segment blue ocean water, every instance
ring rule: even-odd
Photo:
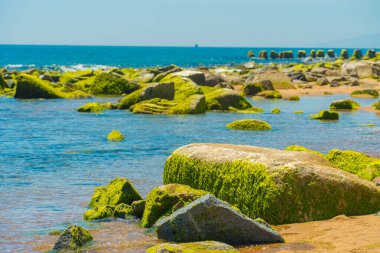
[[[140,249],[129,250],[111,249],[113,245],[141,240],[146,236],[136,223],[84,223],[82,217],[95,186],[104,185],[114,177],[121,176],[130,178],[144,197],[154,187],[162,184],[162,174],[164,162],[174,149],[195,142],[235,143],[283,149],[288,145],[299,144],[325,153],[332,148],[357,150],[380,157],[380,118],[378,114],[362,111],[342,113],[339,122],[323,122],[309,119],[308,115],[325,108],[331,101],[347,97],[346,94],[320,97],[306,97],[296,102],[281,100],[272,101],[268,100],[250,101],[254,105],[262,107],[266,112],[262,114],[246,115],[230,113],[207,113],[203,115],[140,115],[120,110],[106,111],[101,114],[85,114],[76,112],[77,107],[89,101],[114,101],[118,98],[100,98],[76,100],[19,100],[0,96],[0,247],[2,252],[21,252],[40,251],[39,245],[51,245],[56,238],[47,234],[52,231],[65,228],[69,224],[79,224],[92,229],[102,228],[95,233],[96,239],[94,245],[101,253],[106,248],[115,252],[144,252],[145,243]],[[244,118],[254,118],[267,121],[273,126],[273,130],[263,132],[235,131],[226,129],[225,125],[231,121]],[[111,143],[106,140],[106,135],[113,129],[119,129],[125,136],[127,140],[117,143]],[[354,99],[364,106],[372,105],[376,99]],[[283,113],[276,115],[269,112],[276,107],[280,107]],[[292,112],[303,109],[305,114],[297,115]],[[376,123],[376,127],[366,127],[361,124]],[[128,232],[118,231],[124,227]]]
[[[95,67],[107,66],[124,67],[140,67],[163,66],[174,64],[184,67],[213,66],[218,65],[230,65],[243,63],[247,61],[247,51],[252,50],[258,57],[260,50],[268,50],[268,55],[271,50],[278,52],[286,50],[293,50],[295,57],[298,50],[303,48],[229,48],[207,47],[139,47],[117,46],[51,46],[19,45],[0,45],[0,67],[28,68],[35,67],[39,68],[43,67],[74,66],[81,65]],[[264,60],[255,58],[254,61],[263,63],[285,61],[283,60]],[[338,57],[341,49],[335,47],[334,52]],[[312,47],[306,49],[308,56]],[[348,49],[349,55],[353,53],[353,49]],[[361,49],[364,55],[367,49]],[[300,61],[297,58],[288,61]],[[323,49],[327,54],[327,48]]]

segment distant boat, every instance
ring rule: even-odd
[[[197,48],[199,47],[198,44],[195,44],[194,47]]]

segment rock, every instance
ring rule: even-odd
[[[314,67],[311,71],[311,73],[323,75],[327,74],[326,73],[329,69],[322,67]]]
[[[171,74],[174,73],[181,71],[182,71],[182,69],[176,66],[172,65],[165,68],[159,69],[159,74],[153,78],[152,82],[159,82],[166,77]],[[165,71],[161,72],[163,71],[161,70],[167,70]]]
[[[158,238],[171,241],[180,242],[190,242],[208,240],[212,240],[235,245],[261,244],[266,243],[279,243],[284,242],[283,238],[274,230],[241,214],[227,203],[218,199],[211,194],[207,194],[184,207],[176,211],[169,216],[162,219],[155,223]]]
[[[327,55],[327,56],[331,58],[335,58],[335,54],[334,50],[330,50],[332,49],[328,50]]]
[[[247,109],[241,110],[236,109],[231,107],[229,110],[235,113],[244,114],[253,114],[262,113],[265,111],[262,108],[258,107],[252,107]]]
[[[226,125],[226,127],[231,129],[238,130],[252,130],[257,131],[270,130],[273,128],[267,122],[259,120],[253,119],[245,119],[241,120],[237,120],[230,123]]]
[[[380,175],[380,159],[373,157],[367,155],[362,153],[350,150],[344,150],[332,149],[326,156],[327,160],[328,160],[333,164],[339,168],[345,171],[355,174],[359,177],[364,179],[371,180]]]
[[[102,103],[102,104],[95,102],[90,102],[92,103],[88,103],[78,108],[77,109],[78,112],[94,113],[98,113],[104,110],[107,110],[112,108],[112,105],[109,103]]]
[[[85,245],[88,241],[89,242],[93,240],[93,238],[88,231],[78,226],[73,225],[66,229],[59,237],[57,241],[54,246],[53,250],[76,250],[81,247]]]
[[[294,101],[299,101],[300,99],[300,97],[296,95],[292,96],[290,96],[285,98],[285,100]]]
[[[372,49],[368,49],[364,57],[362,58],[365,59],[371,59],[376,58],[376,51]]]
[[[324,50],[317,50],[316,55],[316,57],[322,58],[326,56],[325,55]]]
[[[364,90],[357,90],[351,93],[351,96],[354,97],[368,97],[375,98],[379,97],[379,92],[377,90],[371,89],[366,89]]]
[[[262,59],[268,59],[268,54],[266,50],[261,50],[259,53],[259,58]]]
[[[254,82],[259,83],[265,80],[269,80],[272,84],[274,89],[295,89],[294,84],[293,86],[292,81],[288,75],[284,73],[280,72],[276,70],[267,70],[266,72],[260,73],[255,74],[253,81]]]
[[[50,85],[49,81],[44,81],[34,76],[26,74],[20,74],[17,79],[16,92],[14,96],[15,98],[26,99],[38,99],[43,98],[47,99],[66,98],[66,95],[62,92]]]
[[[129,180],[125,178],[115,178],[109,183],[105,186],[96,187],[93,195],[89,204],[89,207],[102,206],[107,206],[105,205],[114,206],[123,203],[130,205],[133,201],[137,201],[142,199],[140,195]]]
[[[293,73],[289,74],[289,78],[290,77],[292,81],[297,80],[303,81],[306,82],[307,80],[307,79],[304,73],[298,72],[300,73]]]
[[[199,85],[204,85],[206,82],[205,76],[203,72],[199,71],[187,70],[184,71],[176,72],[175,75],[188,78],[194,82]]]
[[[318,113],[319,114],[314,114],[310,115],[311,120],[312,119],[325,120],[338,120],[339,118],[339,113],[326,110],[323,110]]]
[[[380,110],[380,101],[376,102],[371,106],[373,107],[377,110]]]
[[[348,99],[341,99],[343,100],[339,100],[333,101],[330,105],[330,109],[333,110],[354,110],[360,107],[360,105],[356,102],[352,100]]]
[[[231,246],[220,242],[212,241],[201,241],[203,242],[182,243],[178,244],[166,243],[160,244],[147,249],[146,253],[239,253],[239,251],[235,249]]]
[[[312,58],[316,58],[317,57],[316,52],[315,50],[311,50],[310,53],[310,57]]]
[[[175,150],[165,163],[163,178],[164,183],[178,183],[187,184],[195,188],[207,191],[240,209],[242,213],[253,219],[262,218],[271,224],[283,224],[328,219],[341,214],[350,215],[357,215],[372,214],[380,209],[380,189],[372,183],[334,167],[322,157],[305,152],[296,152],[241,145],[199,143],[188,145]]]
[[[260,92],[255,95],[260,96],[265,98],[268,99],[281,99],[282,97],[282,95],[277,91],[266,90],[261,92]]]
[[[175,184],[168,184],[166,185],[160,186],[153,189],[148,195],[146,199],[145,209],[143,215],[141,223],[142,227],[151,227],[161,216],[170,214],[176,210],[182,207],[196,199],[206,194],[207,192],[200,190],[196,190],[187,185]]]
[[[279,57],[277,52],[273,51],[271,51],[270,54],[270,59],[277,59]]]
[[[221,83],[226,82],[221,76],[217,75],[213,75],[209,73],[210,74],[205,75],[206,77],[204,85],[207,86],[211,87],[215,87],[215,86],[220,84]]]
[[[274,90],[272,83],[268,80],[263,80],[257,83],[246,83],[244,86],[244,94],[247,95],[255,95],[260,92],[266,90]]]
[[[142,218],[144,211],[146,203],[146,201],[144,200],[140,200],[132,202],[131,207],[131,209],[130,214],[139,218]]]
[[[306,51],[304,50],[298,50],[297,58],[306,58]]]
[[[339,59],[348,59],[348,51],[346,49],[342,49],[340,53],[340,55]]]
[[[365,62],[359,61],[361,62],[356,62],[344,63],[342,66],[342,70],[341,68],[342,75],[348,75],[357,77],[361,78],[374,77],[378,77],[380,73],[380,68],[375,65],[371,63]]]
[[[301,110],[297,110],[297,111],[292,112],[295,114],[303,114],[305,113]]]
[[[89,90],[91,93],[99,95],[115,95],[128,94],[140,88],[138,84],[133,83],[129,81],[120,75],[116,73],[112,72],[102,72],[96,76]]]
[[[121,141],[125,139],[124,138],[123,134],[119,131],[114,129],[114,130],[111,131],[107,137],[107,140],[117,142],[117,141]]]
[[[114,217],[124,219],[127,218],[125,217],[131,214],[131,206],[127,204],[123,203],[120,204],[116,206],[115,205],[114,214],[113,212]]]
[[[322,86],[330,84],[329,80],[325,77],[320,77],[322,78],[318,78],[316,82],[316,85]]]
[[[358,60],[362,59],[362,55],[361,50],[355,49],[350,59],[353,60]]]
[[[303,146],[297,145],[292,145],[287,147],[283,150],[290,151],[300,151],[307,152],[320,156],[324,158],[325,157],[324,154],[321,153],[317,151],[313,150],[311,150]]]
[[[46,74],[42,74],[44,75],[40,75],[39,78],[42,80],[50,82],[54,82],[53,81],[52,77]]]
[[[280,114],[281,112],[280,108],[275,108],[270,112],[273,114]]]
[[[114,207],[110,206],[95,206],[94,208],[90,209],[85,212],[83,217],[85,221],[99,220],[113,217],[114,213]]]
[[[229,110],[229,107],[232,107],[236,109],[242,110],[247,109],[252,107],[250,103],[242,96],[236,92],[232,90],[224,88],[220,89],[218,89],[212,92],[205,94],[206,100],[206,106],[207,110]]]

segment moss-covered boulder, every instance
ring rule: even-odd
[[[287,147],[283,150],[290,151],[302,151],[307,152],[318,155],[318,156],[325,157],[325,155],[317,151],[313,150],[311,150],[303,146],[297,145],[292,145]]]
[[[219,242],[213,241],[203,241],[201,242],[195,242],[175,244],[171,243],[165,243],[154,246],[148,249],[145,253],[166,253],[164,252],[171,253],[238,253],[239,251],[234,248],[230,245]]]
[[[107,139],[109,141],[117,142],[120,141],[124,140],[124,138],[123,134],[119,131],[114,129],[115,130],[113,130],[108,134]]]
[[[252,107],[247,109],[241,110],[235,109],[237,108],[230,107],[229,110],[235,113],[244,114],[252,114],[263,113],[264,111],[265,110],[259,107]]]
[[[371,106],[375,108],[375,110],[380,110],[380,101],[376,102]]]
[[[136,216],[138,218],[142,218],[145,209],[146,201],[144,200],[140,200],[132,202],[131,206],[130,215]]]
[[[209,93],[205,94],[206,100],[206,109],[209,110],[229,110],[229,107],[232,107],[241,110],[247,109],[252,107],[252,105],[242,96],[236,92],[232,90],[224,88],[220,89],[216,89],[216,90]]]
[[[111,206],[107,206],[105,205],[103,206],[95,206],[94,208],[90,209],[85,212],[83,217],[85,221],[99,220],[113,217],[114,213],[115,207]]]
[[[310,115],[311,120],[312,119],[323,120],[338,120],[339,118],[339,114],[338,112],[334,112],[326,110],[323,110],[318,113],[319,114],[314,114]]]
[[[332,149],[325,157],[333,164],[339,168],[345,171],[355,174],[360,177],[364,179],[371,180],[380,175],[380,159],[373,157],[367,155],[362,153],[350,150],[344,150]]]
[[[305,152],[294,152],[249,146],[222,144],[203,144],[187,145],[176,150],[166,161],[163,178],[165,183],[182,183],[198,189],[202,189],[235,206],[240,209],[242,213],[253,219],[262,218],[271,224],[279,224],[328,219],[341,214],[350,215],[371,214],[380,210],[380,189],[373,184],[352,174],[331,166],[329,162],[319,156]]]
[[[109,206],[115,206],[119,204],[124,203],[130,205],[133,201],[142,200],[140,195],[132,184],[128,179],[124,178],[115,178],[109,183],[105,186],[96,187],[93,195],[89,203],[89,207],[104,206],[108,205]]]
[[[330,109],[333,110],[354,110],[359,108],[360,106],[358,103],[352,100],[348,99],[341,99],[343,100],[339,100],[333,101],[330,105]]]
[[[237,120],[230,123],[226,125],[227,128],[237,130],[249,130],[258,131],[271,130],[271,125],[264,121],[253,119],[245,119],[241,120]]]
[[[272,83],[268,80],[263,80],[259,82],[253,82],[255,83],[250,82],[246,83],[243,88],[243,91],[245,95],[255,95],[260,92],[266,90],[274,90]]]
[[[274,89],[295,89],[295,87],[292,82],[291,78],[286,74],[277,70],[267,70],[263,72],[255,74],[253,81],[255,83],[259,83],[264,80],[270,80],[272,84]]]
[[[123,203],[116,205],[115,207],[113,216],[117,218],[125,219],[126,217],[127,216],[131,214],[131,206],[127,204]]]
[[[280,114],[281,112],[280,108],[275,108],[270,112],[273,114]]]
[[[196,199],[206,194],[206,191],[198,190],[191,188],[190,186],[178,184],[168,184],[166,185],[160,186],[153,189],[148,195],[146,199],[145,207],[141,223],[142,227],[150,227],[161,217],[165,215],[169,215],[176,210],[182,207]]]
[[[96,76],[93,83],[90,88],[90,92],[94,94],[101,95],[115,95],[128,94],[140,88],[138,84],[133,83],[129,81],[120,75],[116,73],[112,72],[102,72]]]
[[[294,101],[299,101],[300,99],[300,97],[296,95],[291,96],[287,97],[286,96],[285,100]]]
[[[77,250],[81,247],[85,245],[87,243],[93,240],[93,238],[88,231],[84,229],[81,227],[73,225],[73,226],[68,227],[59,237],[54,246],[53,250]]]
[[[260,92],[255,95],[260,96],[265,98],[268,99],[281,99],[282,97],[281,93],[278,91],[270,90],[267,90]]]
[[[42,98],[47,99],[66,98],[66,94],[62,92],[55,88],[47,81],[42,80],[35,76],[30,75],[26,74],[20,74],[17,79],[17,83],[16,90],[14,97],[21,99],[38,99]]]
[[[191,80],[195,83],[199,85],[205,85],[206,80],[205,75],[204,73],[200,71],[190,70],[185,70],[183,71],[177,72],[172,75],[174,75],[183,77],[187,78]]]
[[[93,113],[98,113],[104,110],[107,110],[112,108],[112,105],[109,103],[104,103],[90,102],[92,103],[88,103],[78,108],[77,109],[78,112]]]
[[[377,90],[371,89],[366,89],[364,90],[357,90],[351,93],[351,96],[354,97],[366,97],[375,98],[379,97],[379,92]]]

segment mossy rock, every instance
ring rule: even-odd
[[[256,95],[258,96],[265,97],[263,98],[270,99],[281,99],[282,97],[281,93],[278,91],[266,90],[261,92],[260,92]]]
[[[301,110],[296,110],[298,111],[294,111],[294,114],[303,114],[305,113]]]
[[[160,82],[167,83],[173,82],[174,84],[175,93],[174,97],[174,101],[179,102],[181,102],[185,100],[189,97],[193,95],[200,94],[202,95],[203,93],[202,89],[194,82],[190,79],[185,77],[178,76],[175,73],[168,75],[164,78]]]
[[[319,114],[314,114],[310,115],[311,120],[312,119],[323,120],[338,120],[339,118],[339,113],[326,110],[323,110],[318,113]]]
[[[303,146],[297,145],[292,145],[287,147],[283,150],[290,151],[301,151],[308,152],[314,154],[315,154],[324,158],[325,156],[325,155],[317,151],[313,150],[311,150]]]
[[[140,200],[142,199],[140,195],[129,180],[125,178],[115,178],[109,183],[105,186],[97,187],[95,188],[94,193],[89,204],[89,207],[104,206],[108,205],[113,207],[119,204],[124,203],[130,205],[134,201]]]
[[[339,59],[348,59],[349,58],[348,53],[349,52],[345,49],[342,49],[340,53],[340,55]]]
[[[273,114],[280,114],[281,112],[280,108],[275,108],[270,112]]]
[[[145,253],[203,253],[238,253],[239,251],[235,249],[231,246],[220,242],[210,241],[203,241],[201,242],[195,242],[175,244],[171,243],[165,243],[154,246],[148,249]]]
[[[300,58],[306,58],[307,54],[306,56],[306,51],[304,50],[299,50],[297,54],[297,57]]]
[[[327,160],[328,160],[333,164],[339,168],[345,171],[355,174],[360,177],[364,179],[371,180],[376,177],[380,176],[380,159],[373,157],[367,155],[362,153],[350,150],[344,150],[332,149],[326,156]]]
[[[128,94],[140,88],[138,84],[133,83],[124,78],[120,75],[112,72],[103,72],[95,76],[94,81],[89,90],[91,93],[99,95],[115,95]]]
[[[356,102],[352,100],[348,99],[341,99],[343,100],[339,100],[333,101],[330,105],[330,109],[333,110],[354,110],[360,107],[360,105]]]
[[[295,89],[295,87],[290,77],[286,74],[277,70],[267,70],[261,73],[256,73],[254,79],[251,81],[254,83],[259,83],[265,80],[269,80],[271,82],[273,89],[277,90],[278,89]]]
[[[366,89],[364,90],[357,90],[351,93],[351,96],[354,97],[368,97],[375,98],[379,97],[379,92],[377,90],[371,89]]]
[[[113,130],[108,134],[107,139],[109,141],[116,142],[124,140],[124,138],[123,134],[119,131],[114,129],[115,130]]]
[[[206,109],[209,110],[228,110],[230,106],[239,110],[244,110],[252,107],[252,106],[247,100],[247,99],[240,95],[236,92],[232,90],[224,88],[221,89],[216,89],[215,91],[208,93],[205,94],[206,100]]]
[[[115,206],[114,213],[114,217],[124,219],[127,218],[125,217],[131,214],[131,206],[127,204],[123,203],[122,203]]]
[[[371,106],[373,107],[377,110],[380,110],[380,101],[376,102]]]
[[[22,99],[42,99],[40,98],[49,99],[66,98],[66,94],[53,87],[49,82],[39,79],[38,77],[26,74],[20,74],[17,79],[17,83],[16,90],[14,97]]]
[[[161,186],[155,188],[148,194],[142,219],[141,224],[144,227],[150,227],[161,217],[165,215],[169,215],[173,212],[207,193],[206,191],[198,190],[191,188],[190,186],[178,184],[169,184]]]
[[[323,58],[325,55],[324,50],[317,50],[316,55],[316,57]]]
[[[300,99],[300,97],[296,95],[292,96],[290,96],[285,98],[286,100],[293,101],[299,101]]]
[[[372,49],[368,49],[366,53],[363,58],[364,59],[371,59],[376,58],[376,51]]]
[[[73,225],[73,226],[68,227],[60,236],[54,246],[53,250],[77,250],[81,247],[85,245],[87,243],[93,240],[93,238],[89,232],[81,227]]]
[[[140,200],[132,202],[131,207],[131,209],[130,214],[139,218],[142,218],[145,208],[146,202],[145,200]]]
[[[361,50],[357,49],[355,49],[350,59],[351,60],[358,60],[362,59],[363,55],[362,57],[362,53]]]
[[[229,107],[229,111],[231,111],[235,113],[244,114],[255,114],[262,113],[265,111],[261,108],[259,107],[252,107],[247,109],[241,110],[239,110],[235,108],[231,107]]]
[[[85,212],[83,217],[85,221],[99,220],[113,217],[115,207],[109,206],[98,206],[100,205],[96,206],[92,209],[90,209]]]
[[[90,102],[92,103],[88,103],[78,108],[77,109],[78,112],[94,113],[98,113],[104,110],[107,110],[112,108],[112,105],[109,103],[104,103]]]
[[[94,71],[91,69],[83,69],[85,70],[81,70],[73,72],[69,71],[70,72],[66,72],[61,75],[59,75],[59,84],[63,86],[64,86],[71,83],[72,84],[79,81],[82,81],[94,76]]]
[[[263,86],[259,83],[247,83],[249,84],[245,84],[243,88],[243,91],[245,95],[254,95],[264,90]]]
[[[318,220],[329,219],[341,214],[350,215],[358,215],[371,214],[380,210],[380,189],[372,183],[334,167],[327,161],[319,156],[306,152],[295,152],[248,146],[223,144],[203,144],[187,145],[176,150],[166,161],[163,178],[165,183],[180,183],[208,191],[223,200],[240,209],[242,213],[253,219],[262,218],[271,224],[285,224]]]
[[[253,119],[244,119],[242,120],[237,120],[230,123],[226,125],[227,128],[237,130],[248,130],[259,131],[270,130],[272,129],[271,125],[264,121]]]

